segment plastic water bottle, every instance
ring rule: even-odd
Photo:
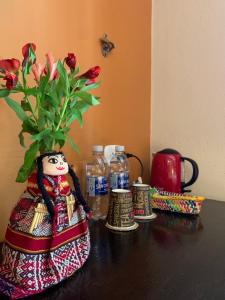
[[[101,219],[105,219],[107,215],[108,209],[108,168],[104,158],[103,151],[103,146],[99,145],[97,146],[93,146],[93,154],[92,161],[86,164],[86,190],[88,203],[93,212],[93,219],[96,220]]]
[[[113,189],[129,189],[129,167],[127,158],[124,152],[126,147],[122,146],[116,146],[115,149],[115,153],[112,157],[111,161],[110,162],[110,188]]]

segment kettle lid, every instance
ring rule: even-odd
[[[179,152],[175,150],[170,148],[165,148],[167,149],[164,149],[156,153],[167,154],[181,154]]]

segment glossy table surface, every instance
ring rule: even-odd
[[[120,300],[124,299],[137,300],[216,300],[225,299],[225,203],[207,200],[204,204],[200,216],[187,216],[157,211],[157,218],[152,222],[139,223],[139,228],[132,232],[123,233],[110,231],[105,227],[103,222],[92,222],[90,226],[92,243],[90,258],[83,268],[77,272],[69,279],[39,295],[25,299],[54,300],[92,300],[111,299]],[[2,296],[0,299],[8,299]]]

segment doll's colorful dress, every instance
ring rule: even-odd
[[[2,252],[3,256],[3,260],[0,265],[0,292],[8,296],[12,299],[17,299],[39,293],[51,286],[56,284],[72,275],[78,269],[84,264],[88,257],[90,249],[89,231],[85,211],[76,198],[75,193],[72,193],[65,176],[54,176],[44,175],[44,185],[53,203],[55,213],[52,220],[49,214],[37,185],[37,174],[35,173],[29,178],[27,188],[12,212],[6,234]]]

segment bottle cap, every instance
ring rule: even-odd
[[[103,150],[104,150],[102,145],[95,145],[92,147],[93,151],[98,152],[103,152]]]
[[[121,152],[125,151],[125,147],[120,145],[117,145],[115,149],[116,151]]]

